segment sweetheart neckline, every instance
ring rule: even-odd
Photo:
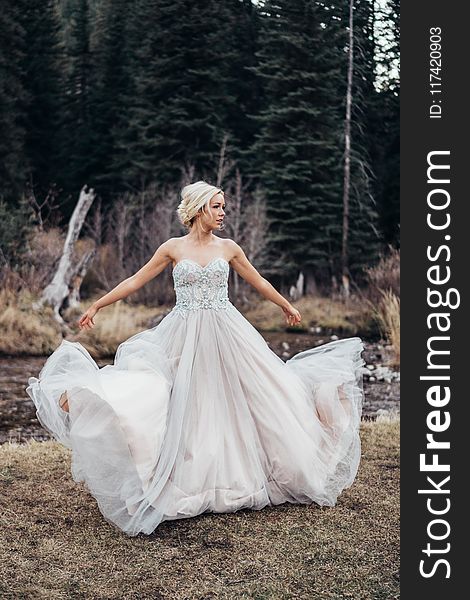
[[[201,270],[205,270],[208,267],[214,262],[218,260],[222,260],[230,266],[228,261],[225,258],[221,257],[214,257],[214,258],[210,260],[207,264],[203,266],[201,265],[197,262],[193,260],[188,258],[184,258],[177,262],[173,268],[172,271],[173,272],[179,264],[185,261],[188,261],[198,266]]]

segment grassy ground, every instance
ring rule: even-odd
[[[0,596],[3,600],[14,599],[226,599],[384,599],[399,598],[398,575],[399,563],[399,422],[362,423],[363,456],[358,477],[352,487],[345,491],[334,508],[292,505],[221,515],[204,515],[190,519],[162,523],[151,536],[127,537],[102,519],[95,502],[82,484],[75,483],[70,477],[70,451],[55,442],[33,442],[23,445],[7,443],[0,446]]]
[[[354,335],[360,330],[364,331],[372,327],[372,322],[371,308],[358,298],[352,298],[347,302],[336,300],[329,297],[315,296],[304,296],[293,304],[301,312],[302,320],[298,330],[306,329],[310,326],[319,326],[323,329]],[[267,300],[258,300],[255,307],[244,312],[246,317],[257,329],[267,331],[276,331],[285,327],[285,323],[279,308]]]
[[[52,309],[48,306],[37,310],[31,308],[32,298],[26,293],[16,294],[7,290],[0,290],[0,354],[17,355],[48,355],[60,344],[62,337],[59,325],[54,321]],[[111,306],[103,308],[95,318],[95,326],[92,330],[80,331],[77,324],[78,319],[88,307],[89,303],[82,303],[79,307],[65,311],[64,316],[72,331],[66,337],[72,341],[79,341],[96,357],[106,357],[114,354],[119,343],[138,332],[155,325],[157,317],[162,316],[170,310],[171,306],[152,308],[140,305],[134,306],[120,300]],[[320,326],[324,330],[330,330],[343,334],[356,335],[358,331],[367,332],[372,328],[371,308],[355,299],[345,303],[326,297],[306,296],[294,304],[302,313],[302,323],[294,329],[300,332],[307,330],[309,326]],[[281,309],[266,300],[259,299],[253,308],[241,311],[259,331],[285,331],[286,325]]]

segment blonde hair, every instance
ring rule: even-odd
[[[181,191],[181,201],[177,209],[178,216],[181,222],[186,228],[190,229],[196,216],[201,208],[205,212],[205,207],[210,201],[212,197],[218,193],[225,193],[221,189],[216,187],[201,180],[185,186]]]

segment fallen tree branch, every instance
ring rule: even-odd
[[[52,281],[45,287],[39,300],[34,306],[35,309],[42,307],[45,304],[49,304],[54,309],[54,317],[63,327],[65,323],[60,313],[60,310],[65,301],[73,291],[76,284],[71,282],[84,267],[87,267],[92,257],[92,254],[82,258],[75,266],[72,261],[75,244],[78,238],[87,214],[95,198],[94,190],[91,187],[88,191],[86,184],[82,189],[76,206],[70,219],[62,255]]]

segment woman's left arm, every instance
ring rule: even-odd
[[[261,295],[281,308],[286,316],[286,320],[289,325],[294,325],[300,322],[301,316],[298,310],[285,298],[276,290],[268,280],[261,276],[254,266],[249,261],[241,247],[230,239],[233,255],[230,264],[238,274],[257,290]]]

